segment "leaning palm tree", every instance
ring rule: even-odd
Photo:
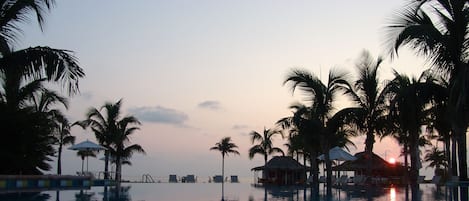
[[[231,137],[225,137],[215,144],[215,146],[211,147],[210,150],[214,150],[219,151],[222,155],[222,200],[224,200],[224,176],[224,158],[230,154],[240,155],[240,154],[236,149],[239,147],[231,141]]]
[[[121,175],[122,169],[122,165],[124,161],[130,162],[129,161],[134,152],[141,153],[145,153],[144,149],[138,144],[133,144],[129,145],[130,141],[130,136],[138,130],[139,128],[135,126],[133,128],[128,126],[135,125],[140,125],[140,123],[134,116],[128,116],[117,122],[118,124],[118,132],[114,134],[110,148],[110,153],[113,158],[114,163],[115,161],[116,167],[115,179],[118,183],[121,181],[122,173]]]
[[[469,59],[467,52],[469,51],[469,19],[467,15],[469,8],[467,0],[427,0],[423,1],[419,0],[412,0],[395,18],[395,19],[389,26],[390,55],[396,56],[399,49],[404,46],[411,47],[416,53],[425,57],[431,62],[433,70],[449,77],[449,99],[448,110],[451,115],[450,117],[451,126],[458,143],[459,175],[461,180],[468,180],[467,167],[467,156],[466,133],[469,123],[469,101],[468,86],[469,68],[467,67]],[[467,199],[468,195],[467,189],[463,188],[461,192],[462,199]]]
[[[273,129],[266,129],[264,128],[263,134],[261,134],[255,131],[253,131],[248,135],[250,135],[251,143],[253,144],[257,142],[259,142],[249,149],[249,159],[253,159],[256,154],[260,154],[264,156],[264,164],[267,164],[268,156],[269,155],[276,153],[280,153],[284,156],[284,153],[282,149],[273,146],[273,137],[277,135],[282,135],[280,131]]]

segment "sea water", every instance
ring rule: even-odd
[[[177,201],[181,200],[194,201],[219,201],[223,199],[228,201],[264,201],[268,200],[277,201],[312,201],[310,187],[295,186],[272,186],[266,187],[256,186],[249,183],[224,183],[223,192],[221,183],[123,183],[118,199],[115,195],[115,187],[94,187],[84,190],[71,190],[51,191],[35,192],[16,194],[0,194],[0,200],[56,201],[128,201]],[[333,188],[332,200],[349,200],[360,201],[365,200],[388,201],[411,200],[410,190],[406,191],[405,187],[379,187],[379,188],[355,190],[347,189],[339,189]],[[451,190],[444,187],[438,187],[433,184],[421,184],[419,196],[423,200],[432,200],[436,201],[445,200],[451,200]],[[322,200],[325,193],[322,186],[320,189],[320,200]]]

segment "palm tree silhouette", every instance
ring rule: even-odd
[[[280,135],[283,137],[282,133],[278,130],[272,129],[266,129],[264,128],[263,134],[261,134],[255,131],[253,131],[249,134],[250,136],[251,142],[253,145],[256,141],[257,142],[259,143],[255,145],[249,149],[249,159],[253,159],[253,158],[256,154],[260,154],[264,156],[264,165],[266,164],[268,159],[268,155],[270,155],[276,152],[285,155],[282,149],[273,146],[273,140],[272,138],[276,135]]]
[[[350,91],[351,86],[350,85],[346,78],[347,73],[331,70],[329,73],[328,85],[323,84],[321,80],[316,76],[307,71],[295,69],[288,74],[284,84],[291,83],[291,89],[294,93],[296,89],[299,89],[306,93],[307,99],[311,104],[309,107],[309,123],[312,129],[317,132],[323,153],[326,153],[325,158],[327,174],[327,195],[328,197],[332,196],[332,166],[328,152],[332,145],[332,141],[336,139],[335,135],[349,133],[347,132],[342,132],[346,123],[356,121],[354,112],[356,108],[346,108],[334,113],[335,111],[333,104],[335,96],[338,92],[342,92]]]
[[[73,123],[79,125],[86,130],[89,126],[94,133],[97,140],[101,145],[107,148],[105,152],[105,160],[104,175],[105,179],[109,179],[108,169],[109,171],[109,159],[111,146],[113,142],[113,138],[115,134],[119,132],[118,123],[120,120],[122,99],[114,103],[106,102],[99,110],[96,108],[90,108],[86,115],[87,119]]]
[[[230,154],[240,155],[240,154],[236,149],[239,147],[231,141],[231,137],[225,137],[215,144],[215,146],[211,147],[210,150],[214,150],[219,151],[222,155],[222,200],[224,200],[224,161],[225,155],[227,156]]]
[[[448,110],[453,132],[458,142],[459,172],[460,180],[468,180],[467,167],[467,150],[466,133],[469,123],[469,97],[468,90],[469,84],[468,80],[469,74],[468,62],[469,58],[467,53],[469,50],[468,36],[469,30],[467,13],[469,9],[467,1],[463,0],[441,0],[425,1],[413,0],[396,16],[394,21],[388,26],[389,30],[389,46],[391,56],[396,56],[399,49],[404,46],[411,47],[413,51],[427,58],[432,64],[432,68],[436,69],[436,72],[449,77],[449,99]],[[462,187],[461,192],[461,199],[467,200],[468,196],[468,189]]]
[[[122,164],[125,162],[130,165],[131,164],[129,161],[132,156],[135,152],[141,153],[145,153],[144,149],[140,145],[136,144],[128,145],[130,142],[130,137],[133,133],[139,129],[138,127],[127,127],[133,125],[140,125],[140,123],[135,117],[131,116],[127,116],[117,122],[118,126],[118,131],[113,137],[113,141],[110,147],[110,154],[113,158],[113,162],[117,165],[116,166],[115,180],[119,182],[121,181],[122,173],[121,175],[122,169]]]

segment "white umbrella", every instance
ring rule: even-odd
[[[73,150],[80,151],[93,151],[106,150],[106,148],[102,146],[88,140],[81,142],[77,144],[73,145],[67,149]],[[88,155],[87,158],[87,172],[88,170]],[[82,159],[82,167],[83,167],[83,163],[84,161]],[[83,168],[82,170],[83,173]]]
[[[329,150],[329,154],[330,160],[347,161],[352,161],[357,159],[356,157],[350,154],[339,147],[335,147]],[[316,158],[320,160],[325,160],[325,155],[323,154],[321,155],[320,156]]]

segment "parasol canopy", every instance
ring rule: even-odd
[[[345,151],[339,147],[335,147],[329,150],[329,154],[330,160],[347,161],[353,161],[357,159],[356,157]],[[316,158],[320,160],[325,160],[325,155],[323,154],[319,156]]]

